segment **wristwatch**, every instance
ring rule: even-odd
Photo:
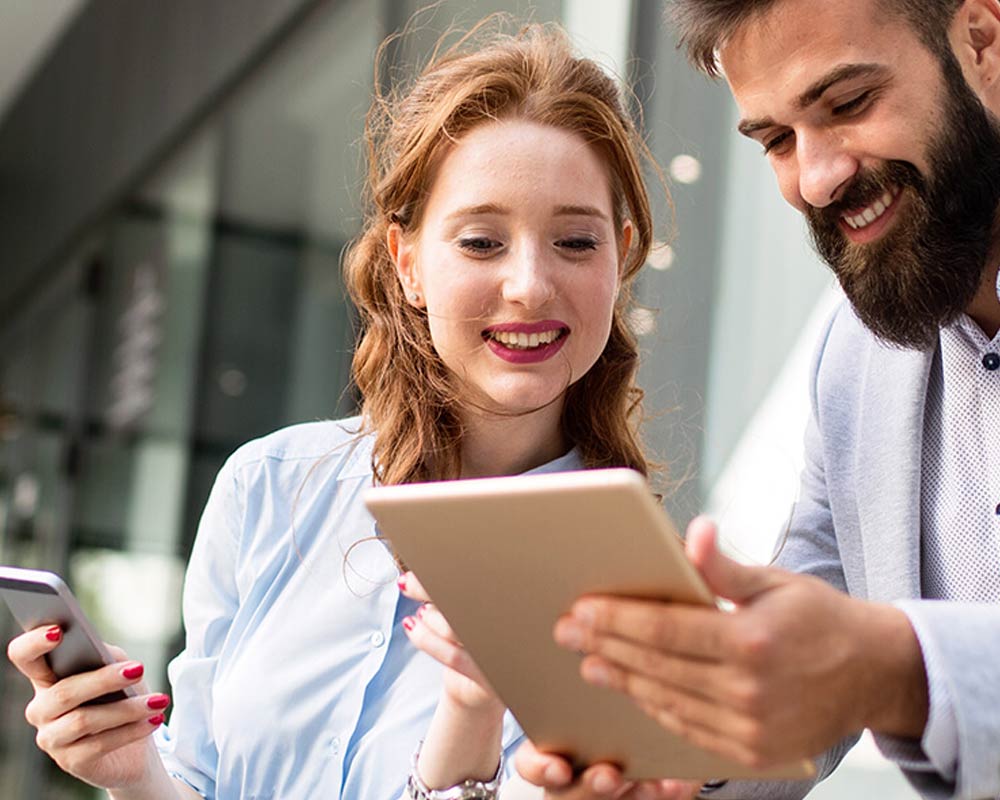
[[[420,750],[419,745],[412,759],[411,771],[406,784],[407,793],[412,800],[497,800],[503,774],[504,760],[502,751],[496,773],[490,781],[468,780],[456,785],[442,789],[429,789],[420,777],[417,767]]]

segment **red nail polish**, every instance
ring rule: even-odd
[[[147,701],[147,706],[153,710],[161,710],[166,708],[170,702],[170,698],[165,695],[157,695],[149,698]]]
[[[422,619],[426,609],[426,606],[422,605],[417,609],[416,615],[418,619]]]
[[[45,634],[46,639],[53,642],[58,642],[62,636],[62,632],[60,626],[53,626],[48,628]]]
[[[400,590],[405,592],[406,586],[406,578],[405,573],[404,575],[400,575],[397,581],[397,585]]]
[[[165,720],[165,716],[162,714],[158,714],[151,717],[147,720],[151,725],[158,726],[162,724]]]
[[[415,621],[413,617],[407,616],[402,620],[402,624],[406,631],[412,631],[415,625]]]
[[[126,679],[133,680],[142,677],[144,672],[144,668],[142,664],[137,664],[127,667],[122,670],[122,674]]]

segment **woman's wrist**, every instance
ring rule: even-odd
[[[495,775],[500,758],[504,707],[497,701],[485,705],[470,707],[457,702],[445,692],[439,703],[423,743],[416,766],[421,781],[433,790],[453,786],[469,779],[487,781]]]
[[[119,787],[107,790],[110,800],[185,800],[199,796],[192,790],[183,787],[168,774],[157,750],[152,741],[148,741],[145,754],[146,764],[145,776],[139,781],[127,787]]]
[[[446,690],[440,699],[438,708],[439,712],[463,718],[469,725],[486,728],[490,726],[498,726],[502,724],[506,708],[498,698],[494,697],[474,705],[470,705],[457,698],[453,697]]]

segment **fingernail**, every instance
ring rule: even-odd
[[[121,673],[126,679],[133,680],[142,677],[144,672],[144,668],[142,664],[137,663],[124,668]]]
[[[402,573],[397,580],[397,585],[400,591],[405,592],[406,586],[406,575]]]
[[[45,634],[46,640],[53,642],[58,642],[61,638],[62,634],[60,626],[53,626],[48,628]]]
[[[585,660],[582,669],[582,673],[585,680],[592,684],[603,687],[611,686],[611,679],[610,672],[601,664]]]
[[[165,720],[165,716],[162,714],[158,714],[147,719],[149,723],[154,726],[158,726],[162,724]]]
[[[594,779],[592,783],[592,787],[597,793],[604,794],[609,794],[615,791],[618,787],[617,782],[608,774],[601,772]]]
[[[588,603],[579,603],[573,607],[572,612],[573,616],[578,622],[590,627],[594,624],[596,617],[593,606]]]
[[[157,710],[165,709],[170,704],[170,698],[166,695],[155,695],[147,699],[147,705],[150,709]]]
[[[412,631],[415,625],[415,619],[411,616],[406,616],[402,621],[403,628],[407,631]]]
[[[418,609],[416,613],[416,615],[418,619],[422,619],[426,609],[426,605],[421,605]]]
[[[654,800],[658,795],[655,789],[647,784],[639,784],[634,791],[636,800]]]
[[[558,644],[569,649],[576,650],[581,650],[583,643],[583,636],[582,631],[579,626],[572,621],[567,619],[562,619],[557,624],[554,633],[554,638]]]
[[[564,771],[558,763],[552,763],[544,768],[544,778],[550,785],[557,786],[563,785],[568,782]]]

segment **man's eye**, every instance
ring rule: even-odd
[[[787,131],[763,142],[764,152],[765,155],[769,154],[779,148],[789,140],[792,134],[792,131]]]
[[[598,241],[589,237],[569,237],[571,238],[561,239],[555,243],[558,247],[577,252],[596,250],[598,245]]]
[[[457,245],[462,249],[470,253],[478,255],[489,253],[501,247],[501,243],[487,237],[467,237],[459,240]]]
[[[836,116],[849,115],[863,109],[871,99],[873,95],[872,91],[867,91],[844,103],[834,106],[832,112]]]

